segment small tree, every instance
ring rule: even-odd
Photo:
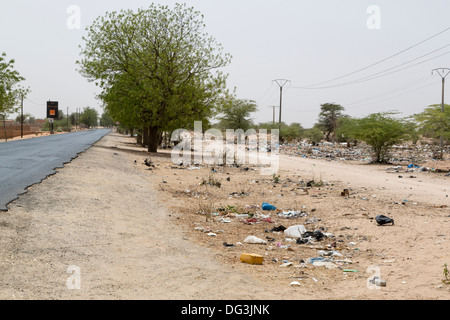
[[[430,105],[422,112],[413,116],[413,118],[418,122],[418,128],[419,132],[426,136],[434,139],[438,139],[442,136],[446,140],[450,140],[450,105],[444,105],[444,111],[443,113],[441,105]],[[440,157],[443,158],[443,148],[440,151]]]
[[[249,129],[252,125],[251,114],[257,111],[257,107],[254,101],[251,100],[239,99],[233,97],[218,110],[222,114],[219,118],[220,122],[220,127],[223,129],[241,129],[245,131]]]
[[[317,124],[320,129],[325,133],[327,141],[335,141],[335,134],[339,124],[339,119],[343,116],[342,112],[345,108],[340,105],[332,103],[321,104],[321,111],[319,115],[318,123]]]
[[[374,162],[381,163],[387,162],[388,153],[392,147],[407,137],[408,129],[404,120],[393,117],[396,113],[390,112],[384,113],[375,113],[363,118],[357,119],[352,119],[344,124],[340,131],[344,135],[358,140],[362,140],[370,146],[374,152],[375,160]]]
[[[305,129],[302,127],[300,123],[293,123],[288,126],[284,127],[280,130],[280,140],[288,142],[301,139],[304,135],[304,133]]]
[[[109,128],[114,126],[115,124],[115,123],[112,117],[106,112],[104,112],[100,118],[100,126],[101,126]]]
[[[80,122],[86,125],[87,128],[93,127],[98,125],[98,112],[94,109],[90,107],[86,107],[80,117]]]
[[[316,126],[313,127],[305,130],[305,137],[314,145],[320,142],[321,142],[324,137],[323,132]]]

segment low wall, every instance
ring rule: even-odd
[[[20,137],[21,135],[21,126],[19,125],[9,125],[3,126],[3,125],[0,120],[0,139],[10,139],[16,137]],[[36,133],[41,131],[41,129],[39,126],[31,125],[23,125],[23,135],[35,134]],[[5,127],[6,129],[6,138],[5,135]]]

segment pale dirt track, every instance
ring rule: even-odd
[[[223,263],[214,248],[202,246],[182,225],[183,218],[180,212],[170,212],[168,204],[179,200],[171,198],[162,198],[158,192],[160,179],[142,168],[141,164],[146,155],[136,148],[126,147],[129,138],[110,134],[52,176],[35,186],[10,205],[10,210],[0,216],[0,299],[134,299],[167,300],[191,299],[204,300],[265,299],[273,300],[292,299],[449,299],[450,293],[447,286],[441,287],[439,279],[443,262],[450,263],[449,238],[450,212],[446,209],[430,213],[417,210],[415,216],[400,215],[396,220],[396,229],[378,228],[355,219],[345,220],[345,226],[358,227],[358,232],[369,234],[375,240],[360,245],[359,250],[368,249],[386,254],[387,259],[375,261],[381,265],[389,285],[384,290],[368,290],[364,282],[367,276],[315,285],[314,290],[290,287],[288,282],[277,285],[258,276],[258,268]],[[448,205],[448,179],[424,177],[420,179],[404,181],[378,167],[344,165],[317,160],[282,157],[281,166],[283,172],[297,170],[299,174],[320,175],[323,180],[339,180],[353,188],[367,187],[375,190],[379,198],[383,197],[401,200],[407,196],[422,204]],[[69,290],[66,284],[68,266],[77,266],[81,272],[81,290]],[[336,225],[347,217],[339,216]],[[336,209],[330,203],[330,215]]]

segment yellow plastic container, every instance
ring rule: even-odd
[[[260,255],[254,254],[241,253],[240,260],[245,263],[258,265],[262,265],[264,257]]]

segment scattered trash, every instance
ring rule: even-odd
[[[321,219],[315,218],[309,218],[311,219],[306,219],[305,222],[305,224],[316,224],[321,221]]]
[[[227,242],[225,242],[222,244],[226,247],[233,247],[236,245],[232,244],[228,244]]]
[[[313,238],[318,241],[319,241],[326,236],[319,230],[312,231],[314,232],[308,231],[304,232],[302,236],[305,238]]]
[[[348,197],[350,196],[349,189],[345,189],[341,192],[341,196]]]
[[[298,238],[296,241],[297,244],[306,244],[310,241],[306,238]]]
[[[305,261],[307,262],[305,263],[312,264],[315,262],[319,261],[323,261],[326,259],[323,257],[317,257],[315,258],[309,258]]]
[[[378,286],[386,286],[386,281],[382,279],[377,276],[376,276],[371,280],[369,280],[369,282]]]
[[[293,218],[304,217],[308,215],[306,212],[298,211],[288,210],[290,211],[283,211],[278,213],[278,216],[282,218],[287,218],[285,219]]]
[[[331,261],[316,261],[312,263],[314,267],[319,267],[323,266],[327,269],[334,269],[338,268],[338,265]]]
[[[286,262],[281,265],[279,266],[282,267],[289,267],[293,265],[293,263],[291,262]]]
[[[290,283],[290,286],[301,286],[300,282],[296,281],[294,281]]]
[[[245,243],[254,244],[267,244],[267,241],[266,241],[255,236],[248,236],[244,241]]]
[[[241,253],[240,260],[241,261],[245,263],[257,265],[262,265],[264,257],[260,255],[254,254]]]
[[[296,225],[290,227],[283,231],[286,237],[295,238],[301,238],[304,233],[306,232],[306,228],[302,225]]]
[[[145,159],[144,162],[144,164],[148,167],[155,167],[151,160]]]
[[[341,271],[346,272],[355,273],[360,272],[358,270],[350,269],[344,269]]]
[[[392,223],[393,226],[394,224],[394,220],[383,215],[377,215],[375,219],[378,224],[379,225],[383,225],[387,224]]]
[[[263,202],[262,207],[261,205],[262,210],[269,211],[275,211],[277,208],[274,206],[265,202]]]
[[[284,232],[286,229],[287,228],[282,225],[279,226],[274,227],[269,231],[274,232]]]

